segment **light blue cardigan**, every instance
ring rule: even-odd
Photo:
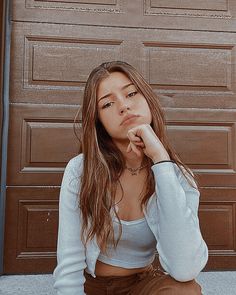
[[[156,184],[155,189],[155,193],[149,200],[144,214],[149,226],[156,238],[157,242],[156,248],[158,252],[161,265],[172,277],[179,281],[186,281],[194,279],[204,267],[208,258],[208,250],[200,232],[198,216],[199,195],[199,191],[191,186],[185,178],[177,165],[170,162],[165,162],[152,166]],[[61,187],[59,207],[59,223],[57,257],[58,263],[54,273],[55,282],[54,286],[57,290],[57,295],[84,295],[84,269],[95,278],[94,270],[100,251],[95,239],[89,242],[85,248],[80,238],[81,224],[80,210],[78,206],[78,195],[80,188],[80,178],[83,168],[83,155],[81,154],[69,161],[65,170]]]

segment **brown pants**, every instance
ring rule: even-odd
[[[178,282],[168,275],[154,269],[142,273],[126,276],[118,276],[120,277],[112,276],[104,277],[98,276],[95,278],[85,272],[85,276],[86,280],[85,285],[85,293],[88,295],[201,295],[201,288],[199,284],[194,280],[187,282]]]

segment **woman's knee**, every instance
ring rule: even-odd
[[[170,277],[169,276],[164,284],[163,284],[161,289],[160,289],[158,294],[163,295],[200,295],[202,294],[200,285],[194,280],[186,282],[181,282],[177,281]]]

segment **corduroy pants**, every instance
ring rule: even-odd
[[[201,288],[199,284],[194,280],[186,282],[179,282],[175,280],[171,277],[153,268],[153,269],[141,273],[128,276],[105,276],[107,277],[99,276],[93,277],[85,272],[85,276],[86,280],[85,285],[85,293],[88,295],[201,295]]]

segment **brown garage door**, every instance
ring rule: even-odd
[[[125,60],[139,69],[161,97],[161,102],[166,112],[170,138],[182,158],[198,174],[202,192],[200,214],[202,231],[210,249],[210,258],[207,269],[231,269],[236,267],[235,237],[236,195],[236,135],[235,131],[236,113],[236,75],[235,68],[236,50],[236,4],[234,0],[179,1],[175,0],[139,0],[135,1],[119,0],[13,0],[11,59],[10,119],[8,165],[5,249],[5,273],[51,272],[55,264],[58,213],[57,209],[59,188],[65,163],[77,153],[77,144],[72,131],[73,117],[81,101],[84,85],[89,72],[95,66],[106,60]]]

